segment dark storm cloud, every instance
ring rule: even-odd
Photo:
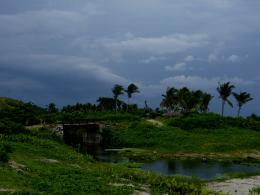
[[[239,0],[197,0],[191,1],[169,0],[133,0],[129,1],[115,0],[108,1],[102,0],[77,0],[73,1],[65,0],[23,0],[12,0],[8,1],[0,0],[0,95],[16,97],[42,104],[46,104],[50,101],[60,102],[60,104],[71,103],[78,101],[94,101],[99,96],[111,95],[111,87],[116,83],[126,85],[132,81],[140,86],[142,93],[134,100],[142,105],[145,98],[154,106],[159,106],[160,96],[167,86],[172,86],[180,87],[186,85],[194,89],[200,88],[211,92],[215,95],[216,107],[217,103],[216,87],[218,82],[229,81],[237,85],[237,90],[247,90],[252,93],[253,97],[259,97],[260,93],[257,89],[260,75],[259,70],[259,58],[260,43],[259,38],[260,26],[258,26],[260,2],[256,0],[247,1]],[[251,102],[248,106],[248,112],[260,112]],[[255,98],[254,105],[260,105],[260,98]]]

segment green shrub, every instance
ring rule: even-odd
[[[159,176],[160,177],[156,177],[152,182],[151,180],[151,187],[154,192],[158,192],[158,188],[161,192],[164,192],[171,195],[180,194],[210,194],[210,193],[203,189],[202,185],[200,183],[196,182],[191,182],[192,180],[189,181],[189,179],[181,179],[180,182],[178,178],[174,178],[168,177],[163,179]]]
[[[240,118],[234,117],[222,117],[219,115],[211,113],[207,114],[192,114],[185,116],[180,117],[178,118],[170,119],[169,121],[169,125],[171,126],[178,127],[184,130],[203,129],[218,129],[230,126],[232,127],[236,127],[254,130],[256,131],[260,131],[260,122],[251,118],[246,118],[238,117]]]
[[[230,117],[227,117],[223,118],[225,124],[231,126],[236,127],[249,129],[257,131],[260,131],[260,122],[254,119],[249,117],[250,118],[244,118],[240,117],[238,118]]]
[[[16,123],[13,122],[7,119],[3,119],[1,120],[0,121],[0,134],[12,134],[25,133],[26,131],[25,127],[23,125]]]
[[[218,115],[214,114],[191,114],[193,115],[184,116],[170,120],[169,123],[170,126],[179,127],[182,129],[186,130],[199,129],[216,129],[220,128],[224,126],[223,119],[223,118]]]
[[[9,145],[5,144],[1,143],[3,144],[0,144],[0,162],[8,162],[9,158],[9,153],[13,152],[12,151],[11,147]]]
[[[255,195],[260,194],[260,187],[255,187],[251,189],[249,194],[251,195]]]
[[[258,131],[260,131],[260,122],[252,119],[245,119],[247,120],[243,123],[243,127]]]

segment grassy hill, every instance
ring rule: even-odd
[[[12,110],[18,108],[19,108],[25,104],[21,101],[14,99],[6,97],[0,97],[0,110]]]
[[[181,153],[186,154],[210,155],[213,157],[218,158],[221,156],[225,156],[231,158],[240,158],[246,160],[250,158],[251,160],[260,161],[260,137],[259,122],[250,119],[224,118],[221,117],[217,120],[215,115],[208,114],[210,115],[198,115],[190,117],[186,117],[175,119],[168,119],[162,118],[155,121],[147,120],[143,120],[139,122],[130,122],[127,126],[120,128],[119,126],[116,130],[112,131],[112,147],[121,147],[140,148],[157,151],[157,154],[162,153],[171,153],[173,156]],[[154,158],[157,155],[151,154]],[[213,116],[214,120],[211,119]],[[220,156],[216,154],[221,154]]]
[[[193,179],[158,176],[140,171],[134,168],[129,168],[125,165],[114,165],[95,162],[90,156],[81,154],[77,152],[70,147],[63,144],[51,131],[44,129],[30,129],[23,133],[8,135],[0,135],[0,152],[2,144],[11,148],[12,152],[8,154],[10,159],[8,163],[0,162],[0,193],[33,194],[123,194],[121,195],[131,194],[135,191],[148,191],[154,194],[162,194],[167,192],[172,195],[179,191],[181,194],[190,193],[208,193],[202,189],[202,184]]]
[[[0,97],[0,120],[5,119],[11,120],[11,121],[23,124],[24,125],[28,125],[39,124],[41,120],[42,116],[42,115],[46,113],[46,110],[30,102],[29,103],[25,103],[19,100],[13,99],[12,98]]]

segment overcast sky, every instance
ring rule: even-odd
[[[254,99],[244,107],[243,114],[260,113],[260,93],[259,89],[260,73],[260,11],[260,0],[254,0],[92,0],[0,0],[0,96],[6,96],[34,102],[43,106],[53,101],[60,106],[77,102],[94,102],[100,96],[112,96],[111,89],[115,83],[127,86],[131,81],[139,86],[141,93],[135,96],[132,101],[143,107],[143,101],[147,99],[149,106],[158,107],[161,99],[161,95],[168,86],[182,87],[187,86],[193,89],[201,89],[212,93],[215,97],[211,105],[211,111],[220,112],[220,104],[216,90],[218,82],[230,81],[236,86],[235,91],[246,91],[251,93]],[[227,110],[230,115],[236,112],[235,108]]]

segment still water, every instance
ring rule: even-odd
[[[143,164],[140,168],[141,170],[154,172],[155,173],[165,175],[174,175],[193,176],[202,179],[210,179],[215,178],[223,174],[232,173],[253,173],[260,172],[260,167],[255,166],[251,165],[238,164],[231,162],[226,162],[210,160],[195,159],[177,160],[169,160],[165,159],[163,160],[158,160],[151,162],[147,162]],[[119,155],[115,152],[107,152],[105,153],[100,153],[95,155],[95,158],[100,161],[114,163],[138,162],[130,159],[126,157]]]
[[[204,161],[199,159],[189,159],[187,160],[158,160],[153,162],[147,163],[144,164],[141,168],[142,170],[154,172],[159,174],[168,175],[179,175],[192,176],[203,179],[211,179],[216,177],[222,174],[231,173],[252,173],[259,172],[260,174],[260,167],[249,165],[237,164],[230,162],[213,161],[213,160],[208,161]]]

